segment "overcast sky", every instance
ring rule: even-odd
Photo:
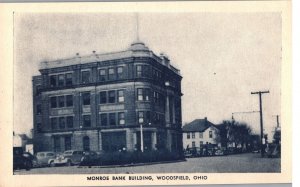
[[[277,123],[274,115],[280,115],[280,85],[281,63],[281,15],[277,13],[139,13],[139,38],[152,50],[157,54],[163,52],[169,56],[172,64],[180,70],[183,77],[182,84],[182,90],[183,94],[182,101],[183,122],[190,122],[195,119],[207,117],[209,121],[218,124],[226,119],[230,119],[233,112],[259,111],[258,95],[251,95],[251,91],[269,90],[270,94],[263,95],[263,103],[264,121],[266,132],[271,133]],[[14,75],[14,130],[18,133],[29,132],[33,125],[32,108],[32,75],[39,75],[39,65],[41,61],[73,57],[77,53],[84,55],[92,54],[94,50],[98,53],[102,53],[126,50],[136,38],[136,18],[134,13],[92,14],[20,14],[16,13],[14,23],[15,48]],[[236,120],[245,121],[252,127],[255,132],[259,132],[259,113],[251,114],[234,114]]]

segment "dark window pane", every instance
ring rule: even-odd
[[[41,104],[37,104],[36,108],[36,112],[38,115],[41,114],[42,110],[41,108]]]
[[[82,93],[82,99],[83,105],[90,105],[90,93],[88,92],[86,93]]]
[[[56,97],[51,97],[50,100],[51,104],[51,108],[56,108],[57,106],[57,102]]]
[[[59,96],[58,99],[58,103],[59,107],[64,107],[64,96]]]
[[[108,79],[110,80],[114,80],[115,78],[115,69],[113,68],[109,68],[108,71],[108,77],[109,75]]]
[[[57,86],[57,76],[55,75],[51,75],[50,78],[50,86],[53,87]]]
[[[53,130],[57,128],[57,118],[50,118],[51,127]]]
[[[116,99],[116,96],[115,91],[110,91],[108,92],[109,96],[109,103],[115,103]]]
[[[73,116],[69,116],[66,118],[67,122],[67,127],[69,128],[73,128]]]
[[[90,83],[90,71],[82,71],[82,83]]]
[[[37,123],[37,132],[41,132],[42,131],[42,127],[41,123]]]
[[[67,136],[66,138],[65,136],[65,151],[70,150],[71,150],[71,137]]]
[[[89,115],[84,115],[83,118],[83,123],[84,127],[91,127],[91,116]]]
[[[66,95],[66,106],[68,107],[73,106],[73,95]]]
[[[85,136],[83,139],[83,150],[86,151],[90,151],[90,140],[88,136]]]
[[[100,115],[101,126],[107,126],[107,122],[108,118],[107,120],[107,114],[105,113],[101,114]]]
[[[70,73],[67,73],[66,76],[66,85],[69,86],[73,84],[73,76],[72,75],[74,74]]]
[[[36,95],[39,95],[41,91],[41,85],[37,85],[36,88]]]
[[[63,117],[59,117],[59,127],[60,129],[64,129],[65,127],[65,118]]]
[[[109,125],[114,126],[116,125],[116,114],[114,113],[109,113]]]
[[[54,139],[54,152],[61,152],[60,137],[59,136],[55,136]]]
[[[100,103],[103,104],[107,103],[107,92],[105,91],[101,92],[100,93]]]
[[[101,81],[105,81],[107,79],[106,76],[106,69],[100,69],[99,72],[99,80]]]
[[[60,74],[59,76],[58,74],[58,86],[64,86],[65,76],[64,74]]]

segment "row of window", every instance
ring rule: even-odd
[[[105,81],[120,80],[125,78],[124,67],[120,66],[118,67],[114,67],[108,68],[98,69],[98,81],[103,82],[101,81]],[[152,77],[156,80],[161,80],[162,78],[162,72],[154,68],[152,70],[152,76],[151,74],[151,67],[148,65],[136,65],[135,68],[135,74],[137,78],[149,77],[153,76]],[[50,86],[53,87],[69,86],[73,84],[73,73],[61,73],[63,74],[51,75],[50,76]],[[83,83],[91,83],[92,79],[91,70],[85,70],[81,71],[81,78],[80,82]]]
[[[100,104],[111,103],[116,103],[116,102],[120,103],[124,102],[124,90],[113,90],[111,91],[103,91],[99,93],[100,97]],[[51,108],[71,107],[72,105],[73,107],[73,95],[64,95],[62,96],[54,96],[50,97],[50,104]],[[81,94],[82,101],[82,105],[90,105],[91,101],[91,96],[90,92],[85,92]]]
[[[100,104],[113,103],[123,103],[125,100],[124,94],[124,90],[113,90],[109,91],[103,91],[99,93],[100,97]],[[54,96],[50,97],[50,104],[51,108],[72,107],[73,105],[73,95],[64,95],[60,96]],[[137,100],[140,101],[149,101],[151,92],[149,88],[138,88],[137,91]],[[154,102],[159,104],[159,106],[164,106],[165,101],[164,97],[161,93],[154,91],[153,94],[153,100]],[[82,105],[90,105],[91,101],[91,96],[90,92],[85,92],[81,94],[82,100]],[[40,105],[37,110],[39,111],[36,113],[40,113]]]
[[[53,140],[53,142],[54,152],[58,152],[71,150],[72,149],[71,136],[66,136],[62,137],[58,136],[55,136]],[[84,151],[89,151],[90,149],[90,138],[88,136],[84,136],[82,140],[83,150]],[[81,151],[74,151],[73,154],[74,155],[82,156],[83,154],[83,152]],[[64,140],[64,150],[62,150],[61,145],[61,138],[65,139]],[[48,152],[47,154],[49,154]]]
[[[56,129],[60,129],[73,128],[73,116],[65,116],[63,117],[54,117],[50,118],[51,129],[55,130]]]
[[[203,149],[203,146],[204,142],[202,141],[201,140],[199,144],[201,149],[202,147]],[[192,146],[193,148],[196,147],[196,144],[194,140],[192,143]],[[208,144],[208,142],[205,143]]]
[[[125,125],[125,113],[123,112],[119,112],[117,113],[103,113],[99,114],[100,119],[99,121],[99,125],[102,126],[115,126],[119,125],[120,126]],[[73,116],[64,116],[60,117],[54,117],[50,118],[51,127],[53,130],[60,129],[73,128]],[[140,111],[136,114],[138,115],[138,120],[139,124],[147,125],[151,125],[151,112],[149,111]],[[152,117],[154,125],[155,124],[164,124],[164,116],[165,115],[154,112]],[[81,127],[86,128],[91,127],[91,115],[82,115],[83,126]]]
[[[50,97],[50,104],[51,108],[55,108],[68,107],[72,107],[73,105],[73,95],[64,95],[60,96],[56,96]]]
[[[188,131],[187,135],[187,139],[191,139],[189,138],[195,139],[195,132],[191,132],[190,134]],[[213,138],[213,134],[212,131],[209,131],[209,138]],[[199,132],[199,138],[203,138],[203,132]]]

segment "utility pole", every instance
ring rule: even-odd
[[[262,94],[269,93],[269,91],[260,91],[256,92],[251,92],[251,94],[257,94],[259,95],[260,111],[259,110],[260,114],[260,120],[261,136],[261,140],[260,138],[261,144],[261,156],[264,157],[264,148],[263,144],[266,142],[263,142],[264,137],[263,130],[263,119],[262,104]]]

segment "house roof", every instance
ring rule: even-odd
[[[208,128],[212,126],[215,127],[217,126],[215,125],[209,121],[205,118],[206,119],[196,119],[193,121],[182,127],[183,132],[203,132]]]

